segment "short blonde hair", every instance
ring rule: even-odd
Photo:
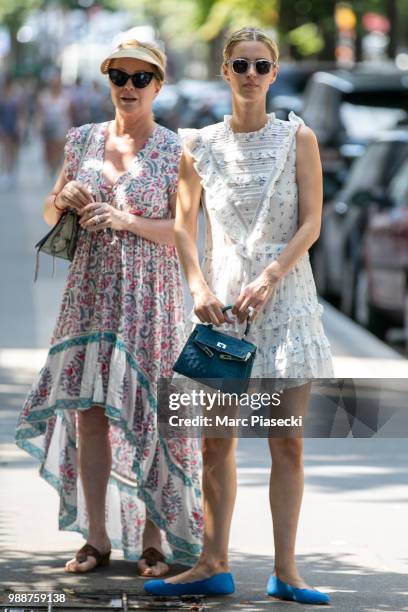
[[[273,40],[263,31],[257,28],[245,27],[231,34],[226,43],[223,50],[223,55],[224,63],[230,59],[234,46],[239,43],[245,41],[257,41],[261,42],[267,46],[271,54],[273,61],[278,65],[279,55],[279,49],[277,43]]]
[[[154,58],[157,62],[159,64],[158,69],[155,73],[156,77],[161,84],[164,80],[164,77],[166,69],[167,61],[167,57],[165,53],[154,43],[150,42],[141,42],[135,39],[129,39],[121,42],[118,46],[117,50],[126,49],[139,49],[144,50]]]

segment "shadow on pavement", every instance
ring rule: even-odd
[[[408,446],[405,439],[338,439],[314,439],[305,439],[305,477],[306,487],[310,485],[326,493],[342,493],[380,489],[386,490],[387,487],[408,486]],[[269,452],[266,440],[247,439],[239,441],[238,452],[238,468],[251,468],[250,478],[245,478],[245,487],[256,487],[268,485],[269,475],[265,467],[270,465]],[[395,499],[391,497],[378,499],[382,503],[408,503],[408,497]],[[375,501],[370,496],[370,502]]]
[[[74,593],[108,594],[125,592],[129,595],[142,595],[144,579],[137,577],[135,563],[115,559],[109,568],[100,568],[97,572],[81,575],[66,574],[62,569],[67,558],[66,554],[50,552],[35,555],[22,551],[10,550],[3,554],[0,563],[1,589],[3,593],[9,589],[21,591],[46,591]],[[391,572],[370,570],[347,560],[347,554],[338,559],[333,555],[298,555],[299,571],[309,583],[329,593],[332,598],[332,607],[337,610],[365,612],[381,611],[398,612],[408,611],[408,603],[406,594],[407,582],[407,575]],[[253,610],[289,610],[289,603],[268,598],[263,591],[272,567],[272,559],[265,556],[252,556],[233,553],[231,557],[231,565],[235,576],[237,589],[235,594],[226,598],[211,598],[205,600],[203,609],[200,605],[194,609]],[[174,573],[183,569],[179,565]],[[313,610],[315,605],[306,607]]]

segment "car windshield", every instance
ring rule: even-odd
[[[310,74],[306,72],[304,72],[281,68],[279,72],[278,77],[275,82],[271,85],[270,92],[272,96],[285,95],[297,95],[303,92]]]
[[[353,165],[346,185],[342,194],[342,197],[347,199],[358,191],[372,190],[383,185],[383,180],[384,172],[393,143],[391,142],[377,142],[370,145],[364,155],[356,160]]]
[[[378,132],[393,128],[399,123],[407,119],[407,112],[402,108],[395,108],[376,106],[369,106],[351,103],[352,102],[342,102],[340,106],[340,115],[341,121],[348,135],[354,140],[361,140],[370,139]]]
[[[398,168],[398,175],[400,175],[401,164],[404,163],[408,155],[408,143],[403,141],[395,140],[390,140],[384,141],[378,141],[369,145],[364,155],[356,160],[351,169],[346,185],[341,193],[341,199],[349,199],[352,195],[358,191],[373,191],[385,189]]]
[[[405,89],[392,88],[384,86],[384,89],[372,89],[361,91],[344,92],[328,83],[319,81],[312,78],[306,89],[302,117],[305,121],[315,132],[319,141],[324,143],[331,139],[364,143],[372,139],[381,131],[392,128],[399,124],[408,121],[408,95]]]

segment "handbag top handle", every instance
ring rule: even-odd
[[[248,335],[249,332],[251,327],[249,315],[248,316],[246,322],[246,326],[243,334],[243,338]],[[223,313],[233,308],[233,305],[227,305],[222,308],[222,311]],[[213,324],[211,322],[209,325],[208,323],[208,328],[211,329],[213,328]]]

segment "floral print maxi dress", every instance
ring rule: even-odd
[[[61,529],[79,531],[86,537],[88,526],[83,491],[78,471],[78,444],[77,411],[102,406],[109,421],[113,462],[107,497],[107,530],[114,548],[123,549],[126,559],[137,559],[140,554],[146,513],[166,534],[168,559],[192,565],[199,553],[202,533],[198,449],[196,440],[163,439],[158,432],[156,390],[158,377],[169,377],[183,341],[183,294],[178,260],[174,246],[157,244],[126,231],[102,230],[95,233],[80,229],[75,257],[70,267],[60,310],[47,360],[25,403],[17,425],[16,440],[18,445],[40,460],[42,476],[57,489],[60,495],[59,525]],[[95,199],[102,199],[121,209],[149,218],[169,218],[169,197],[175,193],[181,147],[176,135],[162,126],[156,126],[154,132],[134,159],[129,170],[120,176],[113,186],[108,185],[102,176],[107,123],[95,125],[87,151],[81,161],[81,154],[91,125],[69,130],[65,151],[67,180],[76,179],[91,191]]]

